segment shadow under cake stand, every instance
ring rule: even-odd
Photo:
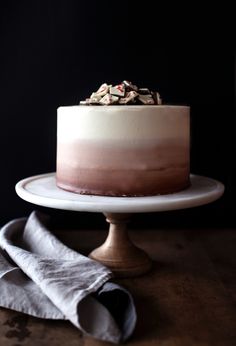
[[[46,207],[75,211],[94,212],[100,212],[104,214],[107,221],[110,225],[108,236],[103,245],[94,250],[90,253],[89,257],[102,263],[111,269],[117,277],[126,277],[137,276],[146,273],[151,267],[151,261],[147,254],[142,250],[134,245],[128,236],[127,225],[133,213],[156,212],[175,210],[194,207],[210,203],[220,198],[224,191],[224,185],[218,181],[210,178],[196,175],[190,175],[191,187],[177,193],[163,195],[143,197],[114,197],[87,195],[82,195],[66,191],[61,189],[56,186],[55,173],[48,173],[27,178],[20,181],[16,184],[16,193],[24,200],[34,204]]]

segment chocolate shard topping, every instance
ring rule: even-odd
[[[115,86],[104,83],[101,85],[97,91],[92,93],[91,96],[84,101],[80,101],[80,105],[111,105],[115,104],[126,105],[134,104],[141,105],[161,105],[162,101],[159,92],[154,92],[147,88],[139,88],[130,81],[124,80],[123,82]]]

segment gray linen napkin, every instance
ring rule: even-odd
[[[45,226],[45,216],[37,212],[33,212],[28,219],[23,218],[11,221],[0,230],[0,306],[12,309],[38,317],[52,319],[67,319],[86,334],[102,340],[118,343],[127,340],[131,335],[136,325],[136,311],[132,297],[129,292],[122,287],[109,281],[112,277],[111,271],[103,265],[80,254],[61,243]]]

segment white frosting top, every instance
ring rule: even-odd
[[[63,141],[71,141],[74,139],[88,139],[101,140],[112,139],[121,141],[129,138],[132,140],[158,140],[167,138],[182,139],[189,139],[189,119],[190,107],[186,106],[159,105],[149,106],[151,105],[119,106],[81,106],[66,106],[58,108],[58,140]]]

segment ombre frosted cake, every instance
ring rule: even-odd
[[[189,187],[190,145],[190,110],[188,106],[160,105],[132,105],[114,105],[110,106],[100,105],[89,105],[67,106],[58,108],[57,129],[57,163],[56,176],[57,186],[66,190],[81,194],[116,196],[144,196],[173,193]]]

